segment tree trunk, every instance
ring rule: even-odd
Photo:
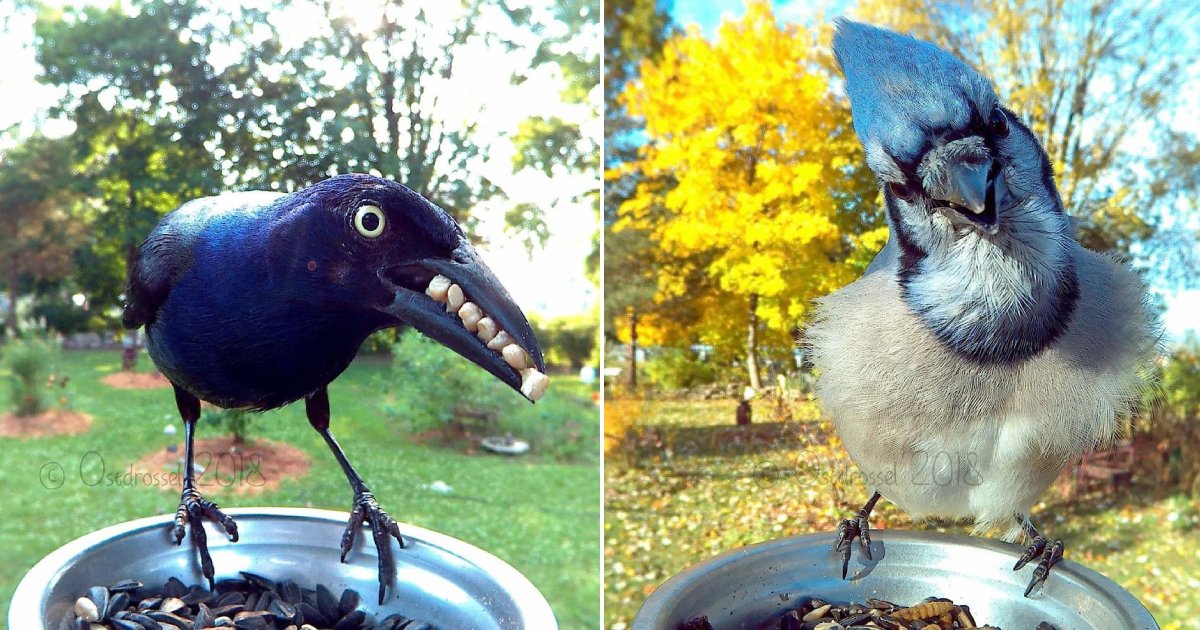
[[[630,391],[635,391],[637,387],[637,313],[636,308],[630,308],[630,358],[629,363],[630,367],[628,384]]]
[[[126,276],[127,278],[131,277],[132,272],[137,260],[139,252],[139,247],[137,243],[131,241],[125,242],[126,256]],[[126,296],[126,300],[128,300],[130,296]]]
[[[129,277],[137,258],[138,252],[138,241],[128,238],[125,243],[126,255],[126,276]],[[127,200],[128,202],[128,216],[133,217],[137,216],[138,205],[137,192],[132,176],[127,178],[128,190]],[[131,122],[131,128],[130,133],[133,134]]]
[[[6,317],[6,329],[12,338],[16,338],[18,334],[16,312],[17,288],[18,278],[17,255],[14,254],[9,265],[8,289],[9,307]]]
[[[758,319],[756,311],[759,297],[755,294],[751,294],[749,302],[749,319],[747,343],[747,354],[746,363],[751,387],[757,391],[762,388],[759,373],[757,350],[757,333]]]

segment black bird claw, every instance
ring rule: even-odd
[[[1014,566],[1013,571],[1019,570],[1030,561],[1042,555],[1048,542],[1046,538],[1040,535],[1034,537],[1024,553],[1018,560]]]
[[[215,571],[207,543],[207,536],[203,526],[203,520],[207,518],[220,524],[229,536],[232,543],[238,541],[238,532],[236,522],[220,510],[217,504],[204,498],[190,483],[183,490],[175,518],[173,533],[176,545],[180,545],[185,535],[185,524],[190,531],[193,543],[199,551],[202,571],[211,588],[215,585]]]
[[[1052,567],[1062,560],[1065,547],[1062,540],[1056,540],[1052,542],[1040,535],[1036,535],[1023,555],[1019,559],[1012,570],[1017,571],[1035,558],[1041,558],[1035,568],[1030,582],[1024,592],[1024,596],[1028,597],[1046,581]]]
[[[838,539],[833,551],[840,551],[842,560],[842,580],[846,578],[854,540],[858,539],[867,558],[873,560],[870,549],[869,522],[865,515],[860,514],[854,518],[841,521],[837,529],[838,533]]]
[[[397,524],[379,505],[371,492],[365,490],[356,494],[353,509],[341,542],[341,563],[345,561],[356,540],[364,521],[370,525],[378,556],[379,587],[378,604],[383,605],[387,587],[395,582],[396,574],[394,555],[390,543],[389,536],[395,537],[401,548],[406,547]]]

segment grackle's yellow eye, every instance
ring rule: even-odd
[[[381,209],[373,205],[363,205],[358,208],[355,215],[354,222],[356,228],[359,233],[365,237],[371,238],[375,238],[381,235],[384,229],[385,223],[385,216]]]

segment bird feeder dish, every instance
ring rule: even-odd
[[[243,538],[232,544],[209,524],[209,545],[218,572],[217,580],[240,577],[238,571],[249,571],[277,581],[289,579],[308,589],[321,583],[335,592],[350,588],[362,594],[361,608],[375,620],[396,613],[432,624],[436,628],[475,628],[481,630],[557,629],[557,623],[545,598],[528,579],[497,557],[455,538],[406,524],[400,525],[407,547],[396,555],[397,577],[395,591],[382,606],[375,604],[377,553],[368,536],[361,536],[344,564],[339,562],[339,540],[349,515],[343,512],[293,508],[246,508],[228,510],[237,520]],[[161,585],[174,575],[186,584],[204,584],[196,554],[188,545],[175,546],[170,539],[173,514],[127,522],[84,535],[52,552],[30,570],[16,589],[7,618],[9,630],[42,630],[55,627],[90,586],[112,584],[129,577],[150,585]]]
[[[1058,628],[1092,628],[1099,630],[1158,629],[1155,619],[1136,598],[1103,575],[1067,559],[1055,566],[1054,577],[1029,599],[1021,596],[1029,576],[1011,568],[1025,547],[990,539],[928,532],[885,530],[872,532],[872,561],[863,554],[854,555],[848,580],[842,580],[840,555],[832,551],[833,535],[825,533],[779,539],[729,551],[692,566],[666,581],[646,600],[633,621],[631,630],[674,630],[697,615],[705,615],[716,630],[755,628],[812,598],[838,603],[864,603],[869,597],[911,606],[930,596],[947,598],[969,607],[976,622],[1010,630],[1035,628],[1043,620]]]

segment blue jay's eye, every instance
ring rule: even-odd
[[[997,137],[1004,137],[1008,135],[1009,131],[1009,122],[1006,116],[1001,109],[997,107],[992,110],[989,122],[989,126],[992,133]]]
[[[895,196],[906,201],[910,201],[916,196],[917,192],[916,188],[906,183],[888,182],[888,190]]]
[[[385,223],[385,216],[381,209],[373,205],[363,205],[357,209],[354,220],[355,226],[358,232],[362,235],[369,238],[375,238],[382,234]]]

